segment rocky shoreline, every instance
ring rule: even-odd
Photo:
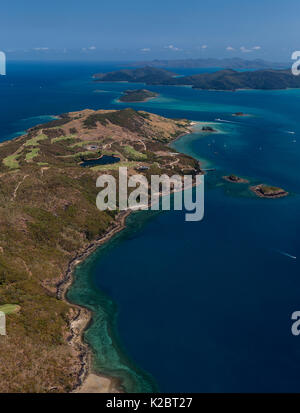
[[[69,262],[67,270],[64,277],[57,285],[56,297],[68,303],[74,310],[69,325],[71,334],[68,338],[69,343],[78,355],[80,366],[77,385],[71,392],[96,393],[120,393],[124,391],[120,382],[116,378],[108,377],[103,375],[95,374],[92,370],[92,351],[88,344],[83,341],[83,333],[88,327],[92,319],[92,311],[86,308],[70,302],[66,299],[66,294],[73,281],[73,274],[76,266],[82,262],[100,246],[126,227],[126,218],[130,215],[131,211],[121,211],[116,219],[115,223],[110,227],[104,235],[94,241],[85,248],[77,253],[77,255]]]
[[[74,258],[69,263],[64,277],[56,286],[56,295],[57,299],[63,300],[78,311],[69,322],[69,326],[71,335],[68,339],[70,344],[78,355],[80,367],[77,384],[71,393],[124,393],[120,380],[116,378],[98,374],[93,372],[92,367],[92,350],[88,344],[84,342],[83,335],[92,320],[92,311],[82,306],[69,302],[66,297],[66,293],[72,284],[73,280],[73,274],[76,266],[83,262],[86,258],[98,248],[126,227],[126,220],[133,210],[121,211],[113,224],[109,227],[104,235],[94,241],[86,247],[78,252]],[[181,134],[172,140],[175,141],[185,135],[193,132],[194,123],[190,122],[189,132]]]
[[[274,187],[270,187],[266,185],[262,184],[254,186],[251,186],[250,189],[253,193],[259,197],[264,198],[272,199],[285,197],[289,195],[289,193],[284,190],[285,189]]]
[[[243,178],[239,177],[235,175],[230,175],[226,176],[223,176],[222,178],[227,181],[233,183],[249,183],[249,181]]]
[[[84,248],[79,251],[76,255],[69,263],[63,279],[56,285],[56,295],[57,299],[63,300],[71,306],[72,312],[69,322],[70,335],[67,340],[74,350],[77,356],[80,367],[78,372],[77,385],[70,391],[73,393],[122,393],[125,391],[120,380],[118,378],[106,376],[94,372],[92,366],[92,358],[93,354],[90,346],[84,342],[83,336],[84,332],[88,327],[92,321],[92,311],[82,306],[69,302],[66,297],[66,293],[72,284],[74,271],[77,265],[81,263],[100,246],[126,227],[126,220],[132,211],[128,210],[119,213],[114,222],[107,230],[104,235],[96,239]],[[261,191],[261,185],[249,187],[258,196],[266,198],[277,198],[289,194],[283,190],[278,189],[277,193],[265,195]],[[246,179],[233,175],[223,176],[224,180],[235,183],[250,183]],[[172,143],[185,135],[193,132],[196,122],[190,122],[189,127],[189,131],[181,134],[173,139]]]
[[[158,93],[145,89],[135,89],[133,90],[125,90],[120,97],[118,101],[120,102],[127,103],[135,103],[146,102],[159,96]]]

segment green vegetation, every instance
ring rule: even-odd
[[[228,181],[234,183],[248,183],[249,181],[236,175],[232,174],[231,175],[225,176],[223,178]]]
[[[20,154],[21,153],[15,153],[15,154],[7,156],[7,157],[3,159],[3,164],[11,169],[15,169],[19,168],[19,163],[17,159],[19,158]]]
[[[139,165],[135,162],[119,162],[114,164],[98,165],[90,168],[90,169],[95,171],[112,170],[118,170],[120,166],[121,167],[135,168]]]
[[[99,143],[99,142],[94,140],[91,140],[87,141],[81,141],[76,143],[70,146],[73,147],[80,147],[90,145],[98,145]]]
[[[128,145],[127,145],[123,147],[126,155],[128,159],[133,160],[139,161],[140,160],[145,160],[147,159],[147,155],[137,151],[132,146]]]
[[[119,99],[120,101],[125,102],[142,102],[155,97],[159,94],[156,93],[145,89],[139,89],[137,90],[126,90],[123,94]]]
[[[8,314],[17,313],[15,312],[19,311],[20,307],[19,305],[11,304],[0,305],[0,312],[2,312],[8,315]]]
[[[70,392],[78,382],[78,376],[82,367],[79,351],[69,344],[70,330],[70,321],[78,315],[76,308],[57,298],[57,287],[66,273],[70,261],[97,239],[107,233],[108,228],[116,224],[116,211],[98,211],[95,200],[100,189],[96,187],[96,178],[109,170],[117,178],[119,166],[126,166],[133,170],[142,165],[135,161],[121,162],[109,165],[99,165],[89,168],[81,168],[78,161],[86,157],[91,158],[104,154],[119,154],[122,159],[125,150],[129,158],[144,159],[147,167],[155,158],[162,163],[166,159],[161,153],[169,152],[169,148],[155,140],[157,135],[171,141],[171,134],[188,132],[186,125],[151,114],[147,115],[129,109],[115,112],[82,112],[81,116],[67,115],[56,124],[51,123],[45,128],[43,124],[30,129],[27,135],[0,144],[0,205],[0,306],[14,303],[21,308],[13,317],[7,317],[7,338],[0,341],[0,392]],[[74,146],[70,146],[70,132],[75,127],[80,135],[84,134],[86,141]],[[194,164],[191,158],[182,156],[176,166],[179,170],[187,165],[191,168]],[[153,166],[152,170],[156,170],[173,175],[175,170],[165,162],[163,167]],[[83,151],[86,144],[97,140],[100,151]],[[147,146],[147,154],[138,151]],[[92,121],[93,130],[85,128]],[[1,307],[13,312],[13,307]],[[120,127],[115,135],[115,124]]]
[[[27,153],[25,159],[26,161],[30,161],[37,156],[38,156],[39,152],[40,149],[38,148],[33,148],[31,152]]]
[[[58,128],[70,122],[71,118],[70,118],[69,114],[63,114],[58,118],[48,122],[41,125],[38,125],[30,129],[30,131],[35,131],[41,129],[41,128],[46,129],[51,129]]]
[[[117,81],[140,82],[150,84],[160,84],[169,79],[172,79],[175,75],[175,73],[159,68],[155,68],[147,66],[142,68],[134,69],[124,69],[119,71],[104,73],[95,74],[94,77],[96,81]]]
[[[32,138],[27,141],[26,140],[25,146],[34,146],[39,145],[39,142],[48,138],[47,135],[43,134],[39,134],[39,135]]]
[[[51,143],[59,142],[64,141],[71,141],[75,139],[76,137],[76,135],[68,135],[66,136],[62,136],[56,137],[51,139]]]
[[[279,198],[287,196],[289,194],[284,189],[277,187],[262,184],[259,185],[250,187],[250,188],[257,196],[265,198]]]
[[[276,70],[270,69],[247,71],[237,71],[230,69],[221,70],[211,73],[204,73],[188,76],[176,77],[174,73],[151,67],[143,67],[145,68],[123,70],[101,74],[97,74],[94,76],[97,81],[120,81],[125,80],[133,82],[142,82],[147,84],[174,85],[190,85],[194,88],[210,90],[226,90],[249,89],[256,89],[271,90],[293,88],[300,88],[300,78],[292,74],[290,70]]]
[[[134,132],[139,129],[143,123],[143,117],[136,111],[128,107],[127,109],[105,113],[96,113],[89,116],[84,120],[84,125],[87,129],[96,128],[98,121],[101,125],[106,126],[110,123],[126,128],[130,131]]]
[[[69,155],[65,155],[64,158],[85,158],[94,157],[98,157],[100,156],[99,153],[98,153],[94,151],[81,151],[83,152],[79,152]]]
[[[268,185],[263,184],[261,185],[260,186],[260,191],[264,194],[268,195],[276,193],[284,192],[285,191],[281,188],[276,187],[272,186],[268,186]]]

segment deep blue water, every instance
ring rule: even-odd
[[[75,282],[69,294],[70,298],[95,310],[94,322],[85,336],[95,350],[95,368],[122,377],[128,389],[138,391],[142,389],[181,392],[299,391],[300,373],[300,338],[291,335],[291,312],[300,310],[299,231],[300,183],[299,179],[300,151],[300,133],[299,114],[300,90],[262,92],[258,91],[222,92],[197,91],[186,87],[149,87],[149,89],[160,93],[160,98],[130,106],[167,116],[213,123],[220,133],[203,135],[196,132],[177,141],[174,145],[177,149],[200,159],[205,165],[217,168],[216,172],[206,175],[205,216],[202,222],[184,222],[184,212],[136,213],[129,218],[127,229],[98,251],[77,270]],[[93,83],[89,77],[96,71],[113,70],[113,65],[85,64],[15,64],[8,65],[8,76],[0,79],[0,88],[3,105],[0,114],[0,139],[8,138],[50,115],[87,108],[121,108],[129,105],[116,102],[120,94],[129,84]],[[290,194],[288,198],[269,200],[256,198],[245,186],[226,183],[221,176],[233,172],[247,178],[253,183],[266,183],[284,187]],[[233,118],[230,114],[239,111],[250,113],[251,117]],[[299,257],[294,260],[283,253]]]

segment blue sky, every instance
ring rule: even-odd
[[[1,6],[0,49],[13,55],[50,57],[59,54],[66,57],[76,57],[86,59],[116,59],[120,60],[162,58],[171,59],[189,57],[215,57],[238,56],[248,58],[262,58],[280,60],[289,60],[292,51],[300,49],[299,25],[300,13],[300,0],[207,0],[153,0],[149,1],[139,0],[115,0],[111,2],[99,0],[52,0],[47,2],[39,0],[13,0],[4,2]]]

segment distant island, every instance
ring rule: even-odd
[[[178,76],[173,72],[158,68],[147,67],[136,69],[127,69],[113,72],[96,74],[93,76],[96,81],[107,81],[112,82],[116,81],[139,82],[154,85],[163,85],[190,86],[197,89],[210,90],[215,90],[234,91],[242,89],[274,90],[292,88],[300,88],[300,77],[292,75],[291,70],[275,70],[271,69],[252,71],[237,71],[230,69],[222,70],[212,73],[204,73],[187,76]]]
[[[223,180],[224,179],[229,182],[236,183],[249,183],[249,181],[243,178],[237,176],[233,174],[227,176],[223,176]]]
[[[147,66],[165,68],[211,68],[211,67],[223,69],[268,69],[286,69],[289,65],[289,63],[278,63],[266,61],[261,59],[257,59],[249,60],[238,58],[226,58],[222,59],[212,58],[196,58],[192,59],[188,59],[156,60],[140,62],[136,62],[131,65],[137,67],[142,67]]]
[[[158,95],[157,93],[150,91],[146,89],[137,89],[135,90],[128,90],[124,91],[122,96],[118,99],[122,102],[144,102],[150,99],[157,97]]]
[[[176,76],[176,73],[171,72],[163,69],[148,67],[133,69],[122,69],[122,70],[105,73],[94,74],[93,77],[95,81],[123,82],[127,82],[151,84],[164,84],[164,82]]]
[[[260,184],[260,185],[250,187],[251,190],[258,196],[264,198],[278,198],[287,196],[289,194],[284,189],[276,187],[270,186],[264,184]]]

